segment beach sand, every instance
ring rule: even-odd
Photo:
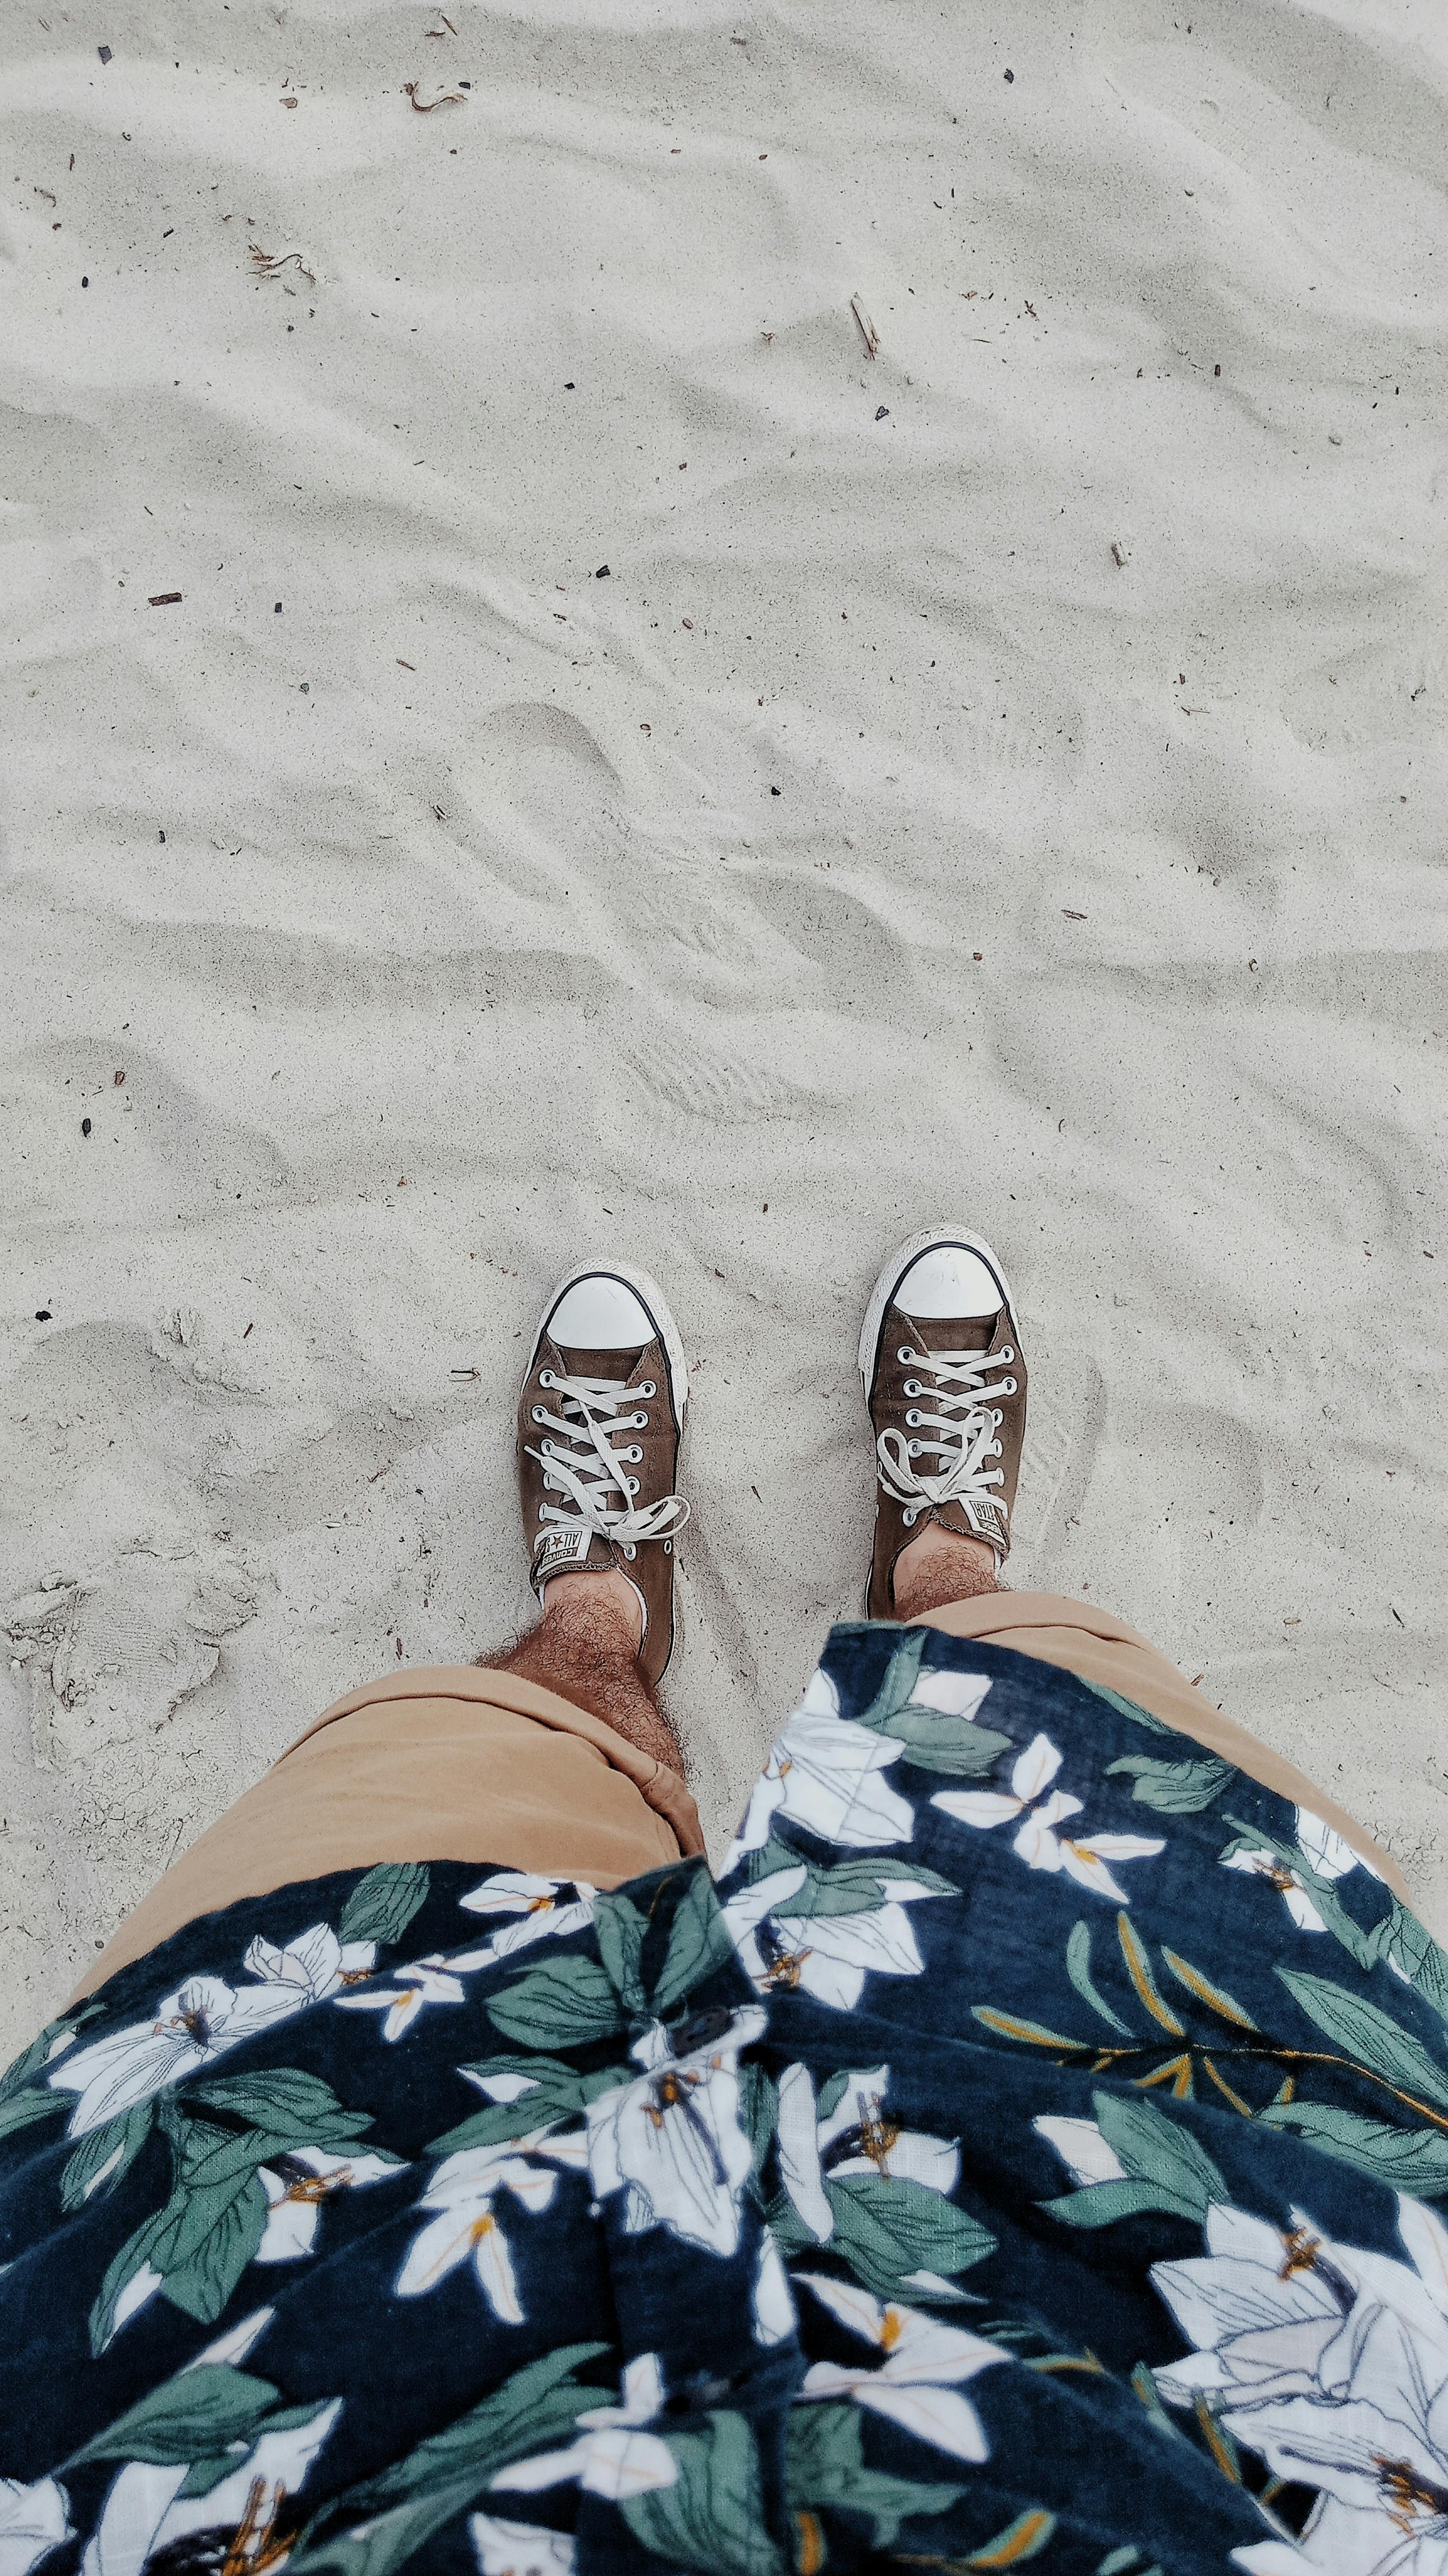
[[[1388,1842],[1436,1929],[1448,1930],[1443,1571],[1444,529],[1448,17],[1398,0],[942,9],[896,0],[730,14],[623,0],[485,7],[26,2],[7,13],[0,207],[4,717],[0,1541],[0,1999],[11,2038],[39,2021],[162,1867],[333,1697],[401,1661],[470,1660],[528,1614],[510,1465],[516,1378],[550,1282],[594,1250],[639,1261],[668,1287],[693,1365],[680,1651],[668,1686],[715,1851],[832,1614],[859,1610],[873,1471],[853,1352],[864,1295],[894,1241],[943,1217],[985,1232],[1017,1282],[1034,1409],[1009,1579],[1114,1607]]]

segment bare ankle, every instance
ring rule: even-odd
[[[545,1588],[543,1613],[537,1624],[505,1652],[479,1659],[489,1668],[531,1681],[600,1718],[655,1760],[682,1774],[684,1757],[640,1666],[642,1615],[629,1581],[616,1571],[555,1577]]]
[[[904,1621],[957,1601],[997,1591],[998,1559],[989,1543],[930,1523],[899,1555],[893,1573],[894,1615]]]
[[[629,1656],[637,1658],[642,1641],[643,1615],[638,1591],[616,1567],[604,1571],[567,1573],[553,1577],[544,1587],[542,1610],[545,1621],[551,1615],[586,1610],[591,1620],[620,1625],[627,1632]]]

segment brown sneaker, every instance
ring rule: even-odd
[[[520,1502],[532,1558],[531,1579],[541,1604],[548,1581],[561,1572],[620,1570],[636,1591],[644,1615],[640,1663],[651,1686],[658,1684],[673,1648],[674,1540],[690,1508],[673,1490],[689,1379],[677,1326],[658,1288],[645,1274],[619,1265],[584,1265],[563,1279],[546,1307],[519,1400],[517,1444]]]
[[[1026,1371],[1008,1285],[991,1249],[970,1233],[942,1228],[918,1235],[901,1246],[879,1276],[867,1308],[859,1346],[859,1368],[876,1438],[878,1487],[875,1541],[865,1607],[868,1618],[894,1619],[893,1575],[897,1558],[921,1528],[931,1523],[987,1542],[1004,1561],[1018,1477],[1026,1414]]]

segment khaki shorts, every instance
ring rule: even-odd
[[[412,1668],[364,1687],[335,1704],[176,1862],[100,1953],[76,1993],[82,1997],[201,1914],[282,1886],[384,1861],[457,1859],[581,1880],[605,1889],[705,1847],[695,1802],[682,1780],[587,1712],[529,1681],[487,1668]],[[1033,1655],[1125,1696],[1332,1825],[1406,1897],[1399,1870],[1358,1824],[1299,1772],[1217,1711],[1156,1648],[1127,1625],[1091,1607],[1050,1594],[990,1594],[937,1610],[920,1624]]]

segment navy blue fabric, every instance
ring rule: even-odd
[[[803,1705],[783,1726],[723,1872],[689,1861],[608,1895],[499,1868],[401,1864],[294,1885],[197,1920],[40,2036],[0,2083],[0,2576],[140,2576],[140,2570],[561,2571],[1036,2566],[1056,2576],[1146,2576],[1150,2568],[1448,2572],[1448,2133],[1448,1972],[1424,1928],[1329,1828],[1114,1696],[1015,1653],[918,1629],[837,1626]]]

